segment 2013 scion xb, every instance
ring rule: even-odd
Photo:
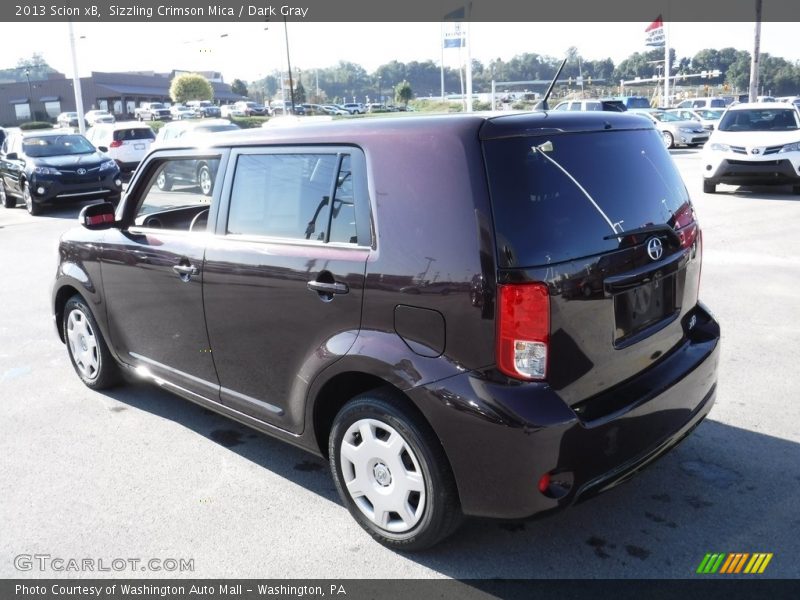
[[[708,414],[715,397],[720,331],[715,319],[699,301],[702,237],[687,190],[650,122],[624,113],[535,112],[493,117],[462,115],[329,123],[218,134],[200,147],[159,148],[143,161],[116,213],[110,204],[88,205],[79,217],[83,226],[63,235],[52,303],[56,326],[78,376],[92,389],[108,388],[124,370],[261,431],[327,458],[340,496],[358,523],[378,541],[394,549],[416,550],[431,546],[455,530],[463,515],[521,518],[561,508],[618,484],[680,442]],[[189,183],[162,190],[156,185],[160,172],[200,158],[217,166],[211,196]]]

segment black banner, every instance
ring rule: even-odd
[[[252,0],[213,0],[207,3],[185,0],[122,0],[110,3],[101,3],[96,0],[69,0],[46,2],[18,1],[0,5],[0,19],[9,22],[77,21],[84,22],[143,22],[147,21],[186,22],[304,21],[325,22],[440,22],[448,15],[456,15],[466,20],[478,22],[649,22],[661,15],[666,22],[751,22],[755,20],[755,0],[671,0],[612,0],[608,2],[570,2],[503,0],[405,0],[398,2],[367,0],[306,0],[279,2]],[[764,0],[762,21],[789,22],[800,21],[800,2],[781,0]]]
[[[737,579],[716,579],[699,578],[695,580],[378,580],[156,580],[0,580],[0,595],[1,599],[60,600],[96,599],[103,600],[177,600],[207,598],[235,600],[293,600],[299,598],[335,598],[353,600],[422,600],[433,598],[437,600],[536,599],[552,599],[564,600],[608,597],[617,600],[717,600],[750,600],[758,598],[797,598],[800,593],[800,580]]]

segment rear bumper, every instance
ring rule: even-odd
[[[621,483],[682,441],[707,415],[715,399],[719,346],[719,326],[709,313],[699,306],[693,312],[698,322],[677,349],[653,367],[595,399],[585,401],[583,408],[567,406],[547,384],[498,383],[470,372],[409,392],[438,434],[454,471],[464,514],[502,518],[523,518],[562,508]],[[543,494],[536,485],[545,473],[551,474],[552,485]],[[612,399],[626,398],[624,406]],[[587,411],[588,404],[600,403]]]

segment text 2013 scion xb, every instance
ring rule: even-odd
[[[463,516],[522,518],[565,507],[618,484],[677,444],[708,414],[715,397],[720,331],[715,319],[699,301],[702,237],[688,193],[653,125],[635,115],[546,112],[490,117],[464,115],[336,122],[218,134],[197,146],[161,147],[144,159],[116,213],[108,203],[85,207],[80,218],[82,226],[63,235],[52,303],[55,322],[78,376],[92,389],[107,388],[126,371],[247,425],[327,458],[341,498],[359,524],[378,541],[394,549],[415,550],[430,546],[454,531]],[[157,185],[161,173],[197,170],[201,165],[213,170],[210,197],[189,177],[165,190]]]

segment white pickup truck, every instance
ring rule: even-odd
[[[173,119],[169,108],[164,103],[158,102],[143,102],[141,106],[135,109],[134,114],[135,118],[140,121],[154,121],[158,120],[163,121]]]

